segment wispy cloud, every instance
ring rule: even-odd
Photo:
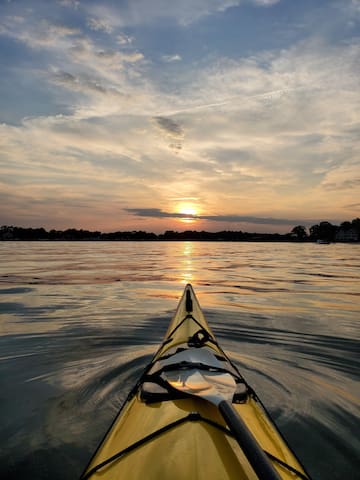
[[[123,12],[125,21],[129,24],[147,24],[155,21],[155,19],[175,19],[179,24],[187,26],[203,18],[219,12],[224,12],[231,8],[246,4],[249,0],[183,0],[180,2],[169,2],[165,0],[155,0],[150,3],[146,0],[133,0],[129,3],[127,11]],[[250,3],[260,7],[265,7],[279,2],[281,0],[250,0]]]
[[[112,33],[113,29],[112,25],[107,22],[103,19],[95,18],[89,18],[87,22],[88,27],[92,30],[97,31],[102,31],[109,34]]]
[[[60,5],[64,7],[70,7],[75,9],[75,10],[79,8],[80,4],[80,1],[78,0],[58,0],[59,5]]]
[[[77,92],[93,94],[109,95],[113,97],[119,97],[123,99],[126,95],[115,88],[108,88],[104,86],[99,82],[93,79],[85,78],[87,77],[82,78],[63,71],[55,71],[52,77],[53,82],[58,85],[69,89],[69,90]]]
[[[260,6],[270,6],[280,2],[280,0],[254,0],[254,3]]]
[[[180,61],[182,60],[182,57],[178,54],[174,54],[172,55],[163,55],[162,58],[164,61],[170,63]]]
[[[122,33],[120,34],[118,34],[116,38],[118,44],[122,46],[126,45],[130,45],[134,42],[135,38],[131,36],[126,35]]]
[[[360,203],[353,203],[345,206],[348,208],[360,208]]]
[[[66,46],[74,36],[78,36],[81,32],[78,28],[60,24],[55,24],[45,19],[41,20],[36,24],[30,22],[26,17],[20,16],[5,16],[0,23],[0,34],[10,37],[22,42],[31,48],[38,49],[60,49]]]

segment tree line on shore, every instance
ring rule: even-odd
[[[46,230],[42,228],[28,228],[12,226],[1,226],[0,231],[0,240],[5,241],[98,241],[187,241],[230,241],[295,242],[315,242],[321,240],[330,242],[339,241],[360,241],[360,218],[356,218],[351,221],[342,222],[339,226],[324,221],[310,227],[309,231],[302,225],[295,226],[290,232],[285,234],[271,233],[253,233],[238,231],[225,231],[213,232],[190,230],[180,232],[169,230],[161,234],[142,231],[119,231],[108,233],[71,228],[64,230]]]

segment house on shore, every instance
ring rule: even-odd
[[[359,235],[358,231],[354,228],[347,229],[341,228],[340,228],[336,234],[335,239],[335,241],[340,242],[358,242],[359,240]]]

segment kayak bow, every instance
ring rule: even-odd
[[[161,346],[128,397],[126,401],[82,475],[81,480],[145,479],[152,480],[161,478],[165,480],[201,479],[280,480],[310,480],[308,475],[278,430],[255,393],[223,351],[206,321],[191,285],[187,285]]]

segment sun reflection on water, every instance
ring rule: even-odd
[[[193,242],[183,242],[182,256],[183,255],[181,263],[181,283],[185,284],[194,282],[194,267],[193,260],[194,246]]]

